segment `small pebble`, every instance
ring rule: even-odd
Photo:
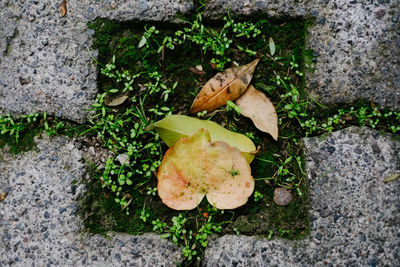
[[[399,14],[395,14],[392,18],[392,22],[395,23],[397,23],[399,20]]]
[[[121,154],[117,156],[117,160],[119,161],[121,165],[128,165],[130,164],[129,159],[129,158],[128,154],[124,153],[126,154]]]
[[[274,191],[274,197],[273,199],[276,204],[280,206],[285,206],[289,204],[292,201],[293,197],[293,196],[289,190],[285,188],[276,188]]]

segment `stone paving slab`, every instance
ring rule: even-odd
[[[307,73],[307,88],[312,97],[326,105],[334,105],[340,103],[349,103],[361,99],[366,99],[396,110],[400,110],[400,1],[396,0],[283,0],[247,0],[243,1],[227,0],[210,0],[206,6],[206,15],[211,18],[221,16],[229,10],[232,14],[249,15],[255,13],[266,14],[267,17],[294,17],[311,18],[315,20],[315,24],[308,29],[308,35],[306,39],[306,48],[313,51],[314,61],[313,67],[316,71]]]
[[[373,130],[352,127],[326,136],[305,139],[307,170],[310,188],[312,231],[308,239],[296,242],[277,239],[270,241],[256,237],[226,236],[213,240],[206,252],[204,266],[334,265],[384,265],[395,266],[400,264],[400,179],[386,184],[381,181],[386,175],[400,172],[400,147],[398,142]],[[69,0],[67,16],[61,17],[59,11],[60,1],[6,0],[0,2],[0,114],[11,113],[16,115],[47,110],[50,114],[80,122],[85,121],[96,93],[96,68],[90,56],[97,56],[96,51],[90,51],[93,32],[87,28],[87,22],[101,17],[122,21],[175,21],[179,14],[193,12],[193,1],[155,0],[100,0]],[[71,183],[85,174],[81,151],[64,137],[44,138],[38,141],[38,149],[15,157],[0,150],[0,190],[9,192],[9,196],[0,205],[0,266],[14,265],[18,266],[49,265],[130,265],[137,266],[150,265],[171,266],[182,260],[179,251],[173,244],[154,235],[131,236],[112,233],[113,239],[81,234],[82,227],[80,219],[76,215],[76,197],[86,189]],[[305,47],[314,50],[314,72],[307,73],[307,87],[313,97],[325,104],[335,104],[364,98],[394,109],[400,110],[400,2],[396,0],[247,0],[243,1],[223,0],[209,0],[206,6],[206,17],[216,18],[228,10],[237,14],[248,15],[261,12],[268,17],[292,17],[313,18],[316,22],[309,29]]]
[[[130,0],[85,1],[69,0],[67,17],[60,17],[59,1],[22,1],[8,0],[0,2],[0,114],[11,113],[16,115],[47,110],[50,114],[80,122],[84,122],[96,93],[96,68],[87,49],[91,46],[93,32],[87,28],[86,23],[100,17],[123,21],[175,21],[178,15],[192,12],[194,8],[193,1],[153,0],[134,1]],[[273,0],[244,1],[222,0],[210,0],[206,6],[206,16],[215,18],[229,10],[234,13],[247,15],[260,12],[269,17],[293,17],[314,18],[316,22],[309,30],[306,46],[314,51],[314,72],[307,73],[307,83],[311,96],[322,103],[332,105],[343,102],[350,102],[362,98],[376,102],[385,107],[400,109],[400,18],[400,2],[396,0],[378,1],[316,0],[279,1]],[[93,50],[92,54],[95,58],[98,54]]]
[[[270,240],[255,237],[233,236],[225,236],[211,241],[206,251],[204,266],[269,266],[273,265],[288,266],[337,266],[399,266],[400,260],[400,179],[387,183],[383,182],[384,178],[389,175],[400,172],[400,142],[394,140],[389,136],[379,134],[379,132],[365,128],[352,127],[324,136],[304,139],[306,154],[306,170],[310,186],[311,220],[311,236],[304,241]]]
[[[78,184],[73,185],[75,180],[79,182],[85,173],[85,166],[82,162],[82,152],[75,147],[73,143],[64,137],[50,138],[44,135],[42,139],[37,139],[38,146],[37,151],[32,151],[16,156],[8,154],[3,148],[0,152],[0,191],[9,193],[5,200],[0,203],[0,266],[49,266],[53,265],[68,266],[116,266],[120,265],[141,266],[174,266],[181,261],[180,250],[171,243],[152,234],[147,234],[139,236],[132,236],[124,234],[110,233],[110,240],[98,235],[83,234],[81,219],[76,215],[77,207],[77,197],[85,192],[85,188]]]
[[[186,13],[192,9],[193,5],[191,1],[156,0],[144,1],[116,1],[68,0],[68,11],[66,17],[60,17],[60,1],[30,1],[26,0],[18,1],[9,0],[0,2],[0,115],[8,113],[18,115],[44,111],[54,115],[79,122],[86,120],[90,106],[93,102],[97,92],[96,85],[96,67],[91,56],[97,57],[97,52],[89,52],[92,42],[93,31],[87,29],[87,23],[99,17],[105,17],[116,20],[171,21],[177,18],[177,14]]]

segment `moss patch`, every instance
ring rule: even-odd
[[[234,228],[245,234],[267,234],[272,229],[278,236],[282,230],[288,231],[282,237],[294,239],[304,237],[309,231],[307,184],[304,180],[304,175],[296,166],[296,161],[292,162],[288,166],[303,182],[299,188],[302,193],[301,197],[294,191],[295,198],[288,207],[279,207],[272,202],[273,190],[281,181],[277,178],[273,178],[276,168],[262,159],[279,163],[273,154],[280,153],[282,157],[301,157],[301,149],[287,138],[301,137],[295,125],[283,127],[281,142],[275,142],[267,135],[256,130],[248,119],[243,117],[237,122],[235,113],[222,110],[213,119],[228,128],[252,136],[256,144],[261,146],[260,160],[256,160],[252,163],[253,177],[258,178],[270,177],[271,185],[267,186],[264,180],[257,181],[255,190],[264,195],[261,201],[255,202],[252,197],[246,205],[236,210],[223,213],[215,213],[213,218],[214,222],[231,222],[225,231],[230,233]],[[160,70],[167,87],[178,81],[177,88],[170,96],[166,106],[172,106],[174,113],[187,112],[195,96],[205,82],[218,72],[212,62],[212,54],[204,54],[199,47],[191,43],[186,43],[178,49],[172,50],[165,48],[161,52],[150,57],[145,56],[152,47],[141,49],[137,47],[143,35],[143,25],[122,24],[101,19],[89,25],[95,32],[94,48],[98,49],[100,68],[110,62],[114,55],[116,68],[134,73],[144,69]],[[226,56],[242,65],[253,60],[255,56],[237,48],[248,49],[264,55],[255,72],[253,82],[258,89],[263,90],[277,105],[283,92],[276,84],[276,76],[288,73],[292,63],[297,62],[299,71],[305,68],[305,55],[304,44],[306,21],[300,19],[268,21],[257,18],[252,20],[245,18],[243,22],[249,21],[254,23],[262,32],[259,38],[251,39],[244,37],[235,38],[235,48],[227,50]],[[123,213],[119,204],[115,202],[112,193],[102,188],[99,179],[93,178],[89,183],[91,189],[82,206],[82,212],[86,226],[91,231],[99,233],[111,230],[135,234],[153,230],[151,224],[144,222],[138,218],[144,208],[149,214],[149,221],[157,219],[168,222],[171,217],[179,214],[160,203],[158,196],[147,195],[147,188],[156,187],[156,178],[153,176],[146,185],[138,189],[130,190],[128,186],[124,191],[133,198],[129,216]],[[204,220],[204,214],[212,213],[208,204],[204,200],[196,210],[184,212],[188,218],[196,218],[191,224]],[[156,24],[156,27],[161,33],[153,37],[155,42],[161,44],[165,35],[170,36],[181,26],[176,25]],[[99,91],[107,92],[117,85],[107,77],[101,75],[99,69]],[[303,76],[288,74],[292,83],[301,89],[304,84]],[[269,37],[274,39],[277,53],[273,56],[268,55],[270,50],[268,43]],[[147,110],[157,108],[161,99],[154,99],[144,108]],[[200,64],[205,74],[199,75],[188,70]],[[139,77],[134,85],[140,87],[148,81]],[[212,22],[219,30],[223,24]],[[131,97],[135,97],[135,93],[127,92]],[[247,227],[241,222],[247,221]],[[102,175],[92,175],[97,178]],[[163,145],[163,152],[167,149]],[[224,67],[229,67],[230,62]]]

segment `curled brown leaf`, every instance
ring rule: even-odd
[[[234,101],[242,95],[246,90],[252,78],[256,66],[259,61],[259,58],[247,64],[242,66],[227,69],[211,78],[204,86],[197,96],[192,105],[190,113],[196,113],[205,110],[209,111],[209,112],[214,110],[221,106],[225,105],[228,100]]]
[[[67,13],[67,0],[63,0],[60,7],[61,9],[61,16],[64,17]]]
[[[190,67],[189,70],[195,74],[200,75],[204,75],[205,73],[205,72],[196,68],[192,67]]]
[[[4,201],[5,199],[8,195],[8,193],[6,192],[2,193],[0,193],[0,202]]]

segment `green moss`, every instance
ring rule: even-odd
[[[162,70],[165,79],[170,86],[176,79],[179,85],[169,99],[169,103],[173,103],[174,113],[187,112],[194,97],[204,83],[217,72],[206,62],[210,62],[212,54],[202,54],[200,49],[189,43],[175,50],[164,49],[163,58],[161,53],[148,57],[146,49],[140,49],[136,46],[144,35],[140,28],[127,24],[119,24],[103,20],[98,20],[89,27],[96,30],[94,48],[99,49],[99,62],[104,65],[114,56],[117,67],[136,73],[141,69],[151,70],[156,67]],[[149,221],[159,218],[163,221],[169,221],[172,216],[176,216],[178,212],[170,209],[161,204],[158,196],[152,197],[148,196],[144,189],[128,191],[133,200],[130,205],[131,214],[127,215],[121,211],[120,205],[114,201],[114,197],[108,192],[103,190],[97,174],[92,173],[93,179],[87,182],[90,187],[89,194],[82,200],[81,212],[88,230],[97,233],[104,233],[111,230],[136,234],[152,230],[149,224],[138,219],[144,206],[149,212]],[[275,73],[286,73],[288,65],[294,58],[303,70],[305,65],[304,61],[305,55],[304,45],[307,22],[301,19],[268,21],[256,17],[249,20],[244,17],[243,21],[251,21],[259,25],[263,33],[260,38],[252,41],[244,37],[235,40],[241,47],[249,48],[265,55],[269,53],[268,39],[272,37],[276,45],[276,57],[280,57],[280,63],[271,57],[264,56],[256,69],[253,82],[267,92],[274,102],[279,101],[279,92],[269,85],[275,83]],[[262,181],[257,181],[255,189],[265,195],[261,202],[255,202],[252,197],[246,205],[236,210],[222,214],[217,213],[212,216],[215,222],[234,221],[225,229],[228,233],[237,220],[250,222],[245,226],[242,222],[239,231],[249,234],[267,234],[271,229],[278,235],[279,229],[290,230],[284,237],[294,239],[304,237],[308,232],[308,203],[306,182],[301,185],[302,197],[296,196],[293,202],[287,207],[277,207],[272,200],[275,181],[270,188]],[[263,159],[274,161],[274,154],[286,149],[287,155],[299,156],[302,151],[291,142],[289,147],[285,138],[278,142],[271,141],[268,135],[254,130],[249,120],[245,118],[230,125],[234,115],[230,113],[223,113],[213,119],[222,124],[228,122],[227,126],[233,130],[238,129],[242,132],[253,132],[256,144],[262,146]],[[275,170],[267,163],[255,160],[252,165],[254,178],[273,176]],[[205,199],[196,210],[184,212],[188,217],[203,221],[202,214],[209,211],[209,205]],[[227,55],[236,61],[243,64],[253,60],[253,56],[230,49]],[[162,35],[172,35],[178,25],[157,25],[161,35],[154,37],[157,42],[162,43]],[[105,91],[116,86],[103,76],[99,76],[99,90]],[[198,75],[188,69],[201,64],[206,74]],[[293,127],[282,132],[281,136],[298,136]],[[303,80],[292,76],[299,88],[303,86]],[[143,84],[148,81],[139,79],[138,84]],[[149,186],[154,187],[156,183],[155,178]],[[298,175],[303,175],[293,165]],[[160,100],[156,99],[153,105],[158,104]]]
[[[109,231],[126,232],[132,234],[138,234],[151,231],[151,228],[149,224],[144,224],[139,218],[144,202],[144,196],[137,192],[130,192],[132,197],[134,200],[131,204],[130,209],[133,211],[131,215],[126,215],[121,209],[120,205],[114,201],[114,197],[109,195],[107,191],[102,188],[100,181],[100,174],[93,165],[88,164],[89,166],[87,170],[89,179],[82,181],[88,189],[86,194],[82,195],[79,201],[79,213],[87,230],[92,233],[101,234],[105,234]]]
[[[29,125],[26,129],[19,133],[19,137],[20,138],[16,139],[15,135],[10,135],[12,136],[6,134],[2,135],[0,135],[0,148],[1,148],[7,145],[9,147],[9,151],[14,154],[18,154],[22,152],[28,151],[33,149],[36,147],[36,143],[34,141],[34,137],[40,133],[43,129],[43,126],[38,123],[34,123],[34,124]]]
[[[120,33],[120,25],[116,22],[105,19],[99,18],[92,22],[88,22],[88,27],[95,31],[94,36],[93,48],[98,50],[99,53],[98,58],[98,62],[105,62],[105,57],[111,53],[112,53],[112,47],[110,46],[111,42],[115,37],[115,35]]]

